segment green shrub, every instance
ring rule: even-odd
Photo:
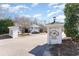
[[[66,35],[66,36],[74,38],[79,38],[78,31],[78,27],[77,29],[78,25],[77,26],[79,19],[78,21],[79,17],[78,18],[77,14],[79,11],[79,4],[71,3],[67,3],[65,6],[64,13],[66,17],[65,20],[64,28],[65,30],[64,31]]]
[[[12,20],[8,18],[6,19],[1,19],[0,22],[0,34],[4,34],[9,32],[9,31],[8,27],[11,26],[15,25],[14,24]]]

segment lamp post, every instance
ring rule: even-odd
[[[55,23],[56,17],[54,16],[53,18],[54,22],[52,23]]]

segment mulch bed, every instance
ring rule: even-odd
[[[13,38],[8,35],[0,35],[0,40],[3,39],[4,39]]]
[[[79,54],[76,44],[71,40],[63,40],[62,44],[56,44],[52,45],[52,49],[51,47],[50,51],[53,56],[77,56]],[[79,45],[79,42],[77,42],[78,43]]]

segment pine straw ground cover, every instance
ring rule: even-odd
[[[79,52],[78,46],[79,48],[79,43],[78,41],[76,45],[72,40],[63,40],[62,44],[56,44],[51,47],[53,48],[50,48],[51,55],[56,56],[78,56],[79,54],[79,53],[78,50]]]

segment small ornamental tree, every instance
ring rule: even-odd
[[[64,28],[65,30],[64,31],[67,37],[72,37],[70,38],[75,39],[79,37],[78,30],[79,32],[78,27],[78,22],[79,18],[77,14],[78,14],[79,10],[79,4],[75,3],[67,3],[65,6],[64,13],[66,17],[65,20]]]
[[[9,32],[9,31],[8,27],[11,26],[15,25],[14,24],[12,20],[8,18],[4,19],[1,19],[0,22],[0,34],[4,34]]]

